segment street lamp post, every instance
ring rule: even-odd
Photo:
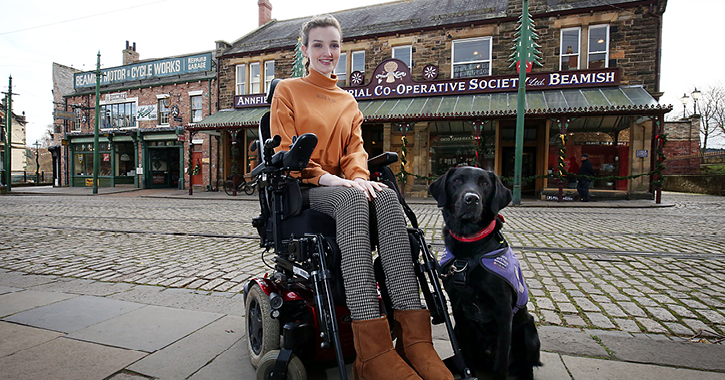
[[[36,178],[35,184],[38,185],[40,181],[39,176],[39,147],[40,145],[38,141],[36,140],[35,144],[32,145],[35,146],[36,151],[35,152],[36,170],[35,174]]]
[[[695,88],[695,89],[692,93],[692,96],[694,104],[694,114],[696,114],[698,113],[697,108],[697,102],[700,98],[701,94],[701,92],[697,90],[697,88]]]
[[[683,105],[683,119],[687,118],[686,117],[686,112],[687,104],[689,100],[689,96],[685,93],[684,92],[682,99],[681,97],[681,101]]]

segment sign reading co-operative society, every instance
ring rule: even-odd
[[[198,72],[209,71],[212,67],[212,57],[211,53],[206,53],[194,55],[174,58],[170,58],[150,61],[106,69],[101,69],[102,75],[99,84],[104,85],[136,80],[140,80],[173,75],[177,75]],[[96,75],[93,71],[74,74],[74,88],[94,87],[96,84]]]

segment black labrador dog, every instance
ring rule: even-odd
[[[443,230],[446,252],[441,261],[441,276],[444,287],[450,298],[456,325],[454,330],[459,340],[464,359],[469,367],[481,372],[492,372],[494,379],[506,379],[508,373],[520,379],[533,379],[533,367],[542,365],[539,359],[540,342],[533,318],[527,311],[528,292],[516,257],[500,232],[504,219],[497,214],[512,201],[511,191],[505,187],[495,173],[472,167],[454,167],[430,185],[430,192],[441,209],[445,223]]]

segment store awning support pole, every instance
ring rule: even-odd
[[[523,142],[524,128],[525,102],[526,73],[528,54],[528,37],[530,26],[530,20],[528,12],[528,0],[522,0],[522,7],[521,30],[519,49],[519,71],[517,113],[515,149],[514,174],[513,195],[513,205],[521,205],[522,170]]]
[[[99,150],[99,121],[100,107],[99,102],[101,70],[100,69],[100,50],[97,55],[97,67],[95,73],[96,77],[95,100],[95,119],[94,138],[93,171],[93,194],[98,194],[99,161],[100,157]]]

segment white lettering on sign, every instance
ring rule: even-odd
[[[564,85],[594,84],[615,83],[615,72],[605,72],[603,73],[587,73],[569,74],[553,73],[549,74],[549,86]]]

